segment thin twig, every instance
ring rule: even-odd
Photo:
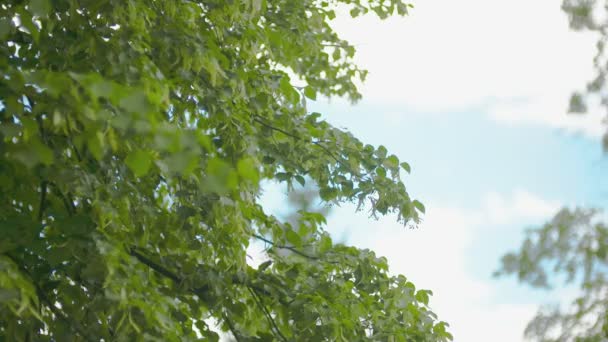
[[[260,119],[258,115],[255,115],[253,119],[255,121],[270,129],[280,132],[286,135],[298,140],[303,140],[303,138],[296,134],[287,131],[281,128],[277,127],[274,126]]]
[[[64,206],[68,212],[69,216],[71,216],[75,213],[76,209],[72,201],[71,203],[62,191],[61,191],[57,185],[51,182],[49,185],[52,185],[56,191],[58,196],[60,197],[63,202]]]
[[[139,252],[134,248],[131,248],[129,252],[131,256],[133,256],[141,262],[156,272],[164,276],[165,277],[170,279],[179,284],[183,281],[178,275],[172,272],[163,266],[156,263],[144,255]]]
[[[183,282],[183,278],[176,273],[157,263],[137,250],[134,246],[129,250],[129,254],[145,265],[159,274],[173,281],[177,284],[181,284]],[[276,298],[272,293],[261,287],[249,281],[242,279],[235,275],[230,279],[234,284],[246,286],[253,288],[258,292],[268,297],[275,297],[282,305],[289,305],[292,301],[287,301],[283,298]],[[201,298],[208,293],[210,289],[210,285],[204,285],[204,286],[192,288],[188,288],[187,291],[197,295]]]
[[[73,319],[69,319],[67,315],[61,310],[55,306],[42,290],[37,283],[33,281],[33,277],[31,275],[23,265],[16,260],[18,259],[7,253],[5,255],[17,266],[19,270],[25,274],[30,280],[35,289],[38,296],[45,305],[55,316],[66,323],[70,327],[74,330],[75,333],[83,337],[85,340],[93,342],[95,340],[88,335],[78,321]]]
[[[261,119],[259,115],[254,115],[253,120],[261,124],[266,127],[298,140],[303,141],[307,140],[296,134],[287,131],[281,128],[272,125],[268,123]],[[311,141],[312,144],[322,149],[324,153],[328,155],[338,163],[349,170],[353,174],[358,176],[359,173],[352,170],[349,165],[346,164],[342,159],[337,156],[330,150],[325,146],[318,141]]]
[[[69,319],[64,313],[53,304],[40,288],[37,284],[34,284],[38,295],[46,305],[53,313],[54,315],[58,317],[71,327],[80,335],[89,341],[95,341],[94,339],[88,336],[84,329],[77,321],[73,319]]]
[[[47,188],[48,182],[45,180],[41,182],[41,187],[40,185],[41,190],[39,206],[38,211],[38,221],[41,222],[44,214],[46,202],[46,198]]]
[[[260,235],[254,234],[252,236],[257,239],[269,244],[273,245],[276,248],[289,250],[296,254],[312,260],[320,260],[320,258],[318,257],[309,255],[303,252],[292,246],[283,245],[279,244],[276,243],[271,240],[267,239]]]
[[[241,340],[240,336],[237,331],[233,323],[230,319],[225,313],[224,315],[224,319],[228,325],[229,329],[237,342],[241,342]]]
[[[341,44],[329,43],[322,43],[321,45],[325,47],[329,47],[344,48],[348,47],[348,45]]]
[[[248,286],[249,287],[247,287],[257,305],[258,305],[263,312],[269,322],[271,326],[272,329],[273,327],[277,334],[283,341],[288,341],[287,339],[282,333],[278,327],[275,321],[266,307],[262,302],[260,297],[259,297],[255,291],[255,290]]]
[[[317,256],[313,256],[305,253],[292,246],[290,246],[278,244],[271,240],[264,238],[264,237],[257,234],[253,234],[252,237],[253,237],[269,244],[276,248],[289,250],[296,254],[309,259],[327,263],[330,264],[339,264],[339,262],[335,261],[327,260]]]
[[[74,151],[78,161],[82,163],[82,159],[81,155],[75,145],[73,141],[72,135],[71,132],[72,130],[69,118],[69,114],[65,116],[68,135],[68,139]]]
[[[345,164],[343,160],[338,157],[328,148],[319,142],[317,141],[312,141],[312,143],[316,146],[320,148],[327,154],[344,167],[348,169],[352,174],[359,175],[359,173],[352,170],[349,165]]]

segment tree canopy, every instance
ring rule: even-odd
[[[356,16],[370,12],[380,17],[407,14],[410,5],[398,0],[208,0],[204,1],[132,0],[5,0],[0,6],[0,341],[163,341],[218,340],[217,330],[226,331],[236,340],[307,340],[445,341],[452,337],[428,306],[430,291],[419,290],[403,276],[389,274],[387,260],[372,252],[332,242],[321,213],[301,211],[296,223],[284,222],[266,212],[259,202],[261,183],[270,180],[290,184],[316,182],[321,198],[328,203],[354,202],[374,215],[395,214],[403,224],[417,224],[425,206],[409,196],[399,174],[411,168],[381,146],[370,146],[324,121],[319,113],[307,111],[306,101],[321,96],[344,96],[354,100],[361,98],[354,83],[367,74],[352,63],[355,48],[339,38],[329,24],[340,6]],[[266,244],[268,261],[254,268],[247,262],[247,248],[255,239]]]

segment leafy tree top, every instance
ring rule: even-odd
[[[409,196],[400,178],[400,167],[409,172],[409,165],[380,147],[363,144],[349,133],[335,128],[306,109],[306,100],[321,95],[361,98],[353,82],[366,74],[351,62],[355,50],[328,26],[337,5],[348,6],[353,16],[373,12],[380,17],[407,13],[409,6],[399,0],[290,1],[286,0],[145,1],[141,0],[10,0],[0,3],[0,313],[0,338],[11,340],[51,340],[106,341],[219,339],[211,321],[238,340],[325,340],[440,341],[452,338],[428,307],[430,291],[418,290],[405,277],[389,275],[386,260],[371,252],[333,243],[323,228],[325,220],[322,214],[302,211],[296,224],[285,223],[266,213],[258,202],[262,180],[304,183],[309,178],[318,185],[321,198],[329,203],[352,202],[371,208],[372,215],[395,213],[402,222],[416,224],[425,207]],[[246,249],[253,239],[267,243],[268,261],[255,268],[247,263]]]

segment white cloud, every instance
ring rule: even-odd
[[[533,122],[558,127],[573,127],[578,130],[591,131],[590,135],[597,136],[598,117],[592,116],[584,123],[575,122],[579,119],[565,117],[567,100],[571,91],[582,88],[591,77],[591,64],[595,46],[595,36],[571,32],[566,18],[556,0],[514,0],[510,1],[488,0],[436,0],[415,2],[416,7],[407,18],[392,18],[383,22],[371,16],[348,20],[348,14],[339,16],[334,25],[338,32],[357,47],[357,62],[371,72],[363,87],[364,99],[373,103],[402,105],[426,112],[445,112],[475,107],[489,108],[491,117],[502,122],[517,123]],[[504,107],[511,99],[526,99],[525,107]]]
[[[554,215],[562,205],[557,201],[551,201],[543,199],[527,191],[518,189],[513,192],[511,196],[504,196],[495,192],[490,192],[484,196],[483,207],[483,211],[484,221],[490,224],[502,224],[511,223],[517,220],[526,220],[533,221],[547,219]]]
[[[576,133],[581,132],[587,136],[593,138],[601,137],[606,131],[606,126],[601,124],[605,117],[605,112],[600,108],[595,107],[594,110],[583,115],[571,114],[565,114],[566,101],[556,101],[556,98],[568,99],[568,94],[563,93],[563,96],[552,98],[542,97],[532,100],[516,103],[513,102],[499,103],[493,106],[489,110],[489,114],[491,118],[497,121],[512,125],[527,124],[545,125],[553,128],[562,129],[569,133]]]
[[[479,342],[483,341],[510,342],[523,340],[523,332],[527,323],[536,313],[537,303],[515,304],[496,303],[496,298],[502,297],[495,284],[478,275],[471,274],[467,265],[471,257],[473,240],[480,231],[504,223],[512,223],[519,226],[521,222],[529,222],[549,218],[559,206],[556,202],[545,200],[524,190],[517,190],[509,195],[490,193],[484,197],[478,208],[466,209],[449,206],[439,206],[428,203],[426,216],[419,229],[407,229],[396,223],[392,217],[381,218],[378,222],[367,220],[364,214],[352,215],[350,207],[338,208],[328,223],[330,228],[344,227],[348,233],[348,242],[361,247],[369,248],[386,257],[393,273],[403,274],[414,282],[417,287],[434,290],[431,306],[441,319],[449,322],[456,341]]]

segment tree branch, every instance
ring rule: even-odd
[[[233,323],[230,319],[225,313],[224,315],[224,319],[228,325],[229,329],[237,342],[241,342],[241,340],[240,336]]]
[[[88,341],[94,342],[95,340],[87,335],[84,329],[76,320],[70,319],[59,309],[53,304],[40,288],[37,284],[34,284],[36,291],[38,295],[49,309],[53,312],[54,315],[64,321],[67,325],[72,327],[76,332]]]
[[[328,155],[338,163],[349,170],[353,175],[359,175],[359,173],[352,170],[349,165],[346,164],[342,159],[337,156],[330,150],[319,141],[314,141],[314,140],[310,142],[316,146],[323,150],[323,152]],[[281,128],[272,125],[268,123],[261,119],[259,115],[254,115],[253,120],[261,124],[266,127],[298,140],[303,141],[307,141],[307,140],[296,134],[287,131]]]
[[[134,257],[142,263],[161,275],[172,280],[178,284],[182,282],[182,279],[176,274],[170,271],[163,266],[155,262],[139,252],[133,247],[130,247],[129,254]]]
[[[82,159],[81,155],[75,145],[73,141],[72,134],[71,135],[72,130],[69,118],[69,115],[66,115],[65,117],[68,134],[68,139],[71,146],[74,151],[78,161],[82,163]]]
[[[321,45],[324,47],[328,47],[345,48],[350,46],[348,45],[332,43],[322,43]]]
[[[278,327],[275,320],[274,319],[266,307],[263,303],[261,299],[257,294],[254,289],[248,286],[247,288],[249,292],[250,292],[256,303],[260,308],[263,312],[266,318],[277,335],[284,341],[288,341],[287,339],[282,333]]]
[[[181,284],[184,279],[174,272],[154,261],[140,252],[134,247],[129,248],[129,254],[145,265],[159,274],[171,280],[177,284]],[[235,284],[249,287],[254,289],[258,292],[268,297],[276,297],[269,291],[249,281],[242,279],[235,275],[231,277],[231,281]],[[197,295],[197,296],[202,297],[207,294],[210,288],[208,284],[203,286],[194,288],[188,288],[187,291]],[[283,305],[289,305],[289,302],[280,297],[276,299]]]
[[[276,243],[271,240],[267,239],[262,236],[257,234],[253,234],[252,236],[257,239],[269,244],[270,244],[276,248],[289,250],[296,254],[309,259],[314,260],[320,260],[320,258],[318,257],[309,255],[303,252],[292,246],[282,245]]]
[[[53,186],[53,187],[57,193],[57,194],[62,201],[69,215],[70,216],[71,216],[75,213],[76,209],[73,203],[68,200],[68,199],[55,183],[50,182],[49,185]]]
[[[88,335],[78,321],[69,319],[67,315],[60,309],[55,306],[48,297],[42,290],[38,284],[34,282],[32,276],[22,264],[18,262],[16,258],[9,254],[5,253],[6,256],[17,266],[19,270],[27,276],[30,280],[35,289],[38,296],[47,308],[58,318],[66,323],[67,326],[71,327],[74,332],[78,335],[82,336],[85,340],[93,342],[96,341]]]
[[[38,221],[41,222],[44,214],[46,202],[46,198],[47,188],[48,182],[45,180],[41,182],[41,187],[40,185],[41,190],[39,206],[38,211]]]

